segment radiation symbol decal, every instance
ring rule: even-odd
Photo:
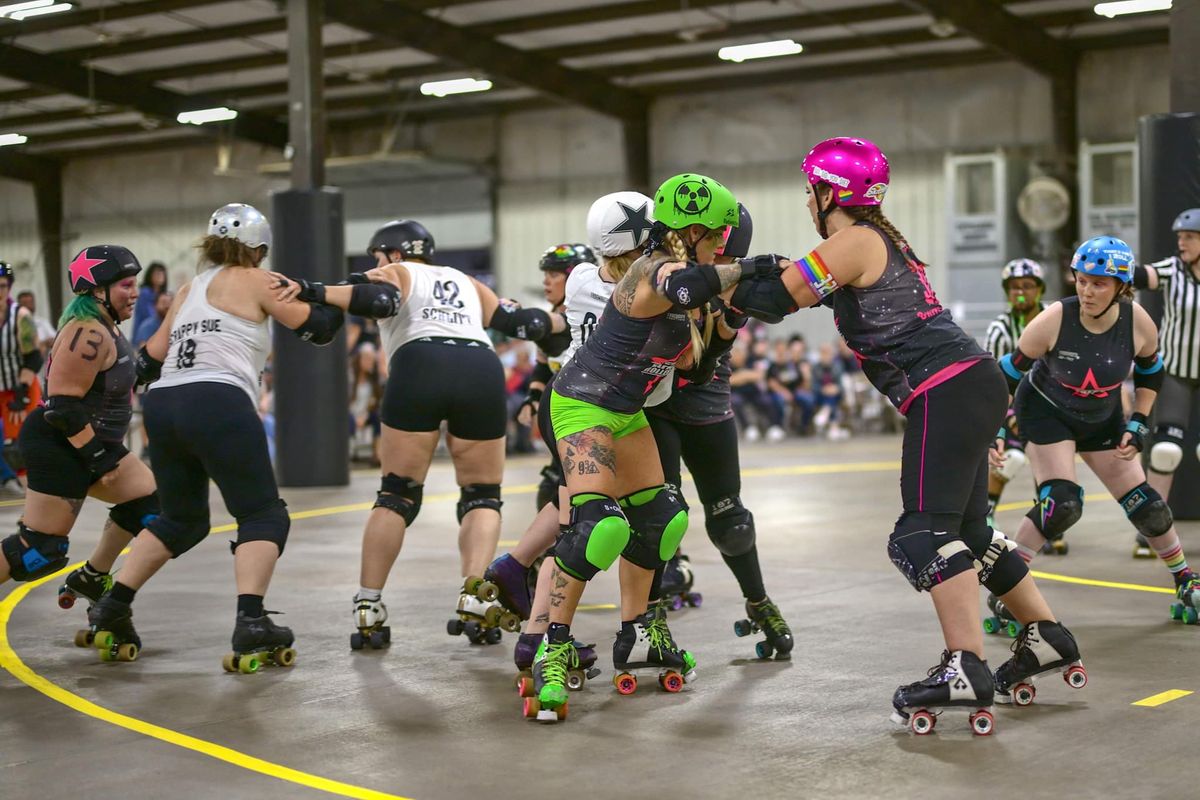
[[[712,201],[712,196],[708,187],[699,181],[685,181],[676,189],[674,201],[676,209],[686,216],[698,216],[708,209]]]

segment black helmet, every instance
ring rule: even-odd
[[[539,263],[539,268],[543,271],[552,271],[570,273],[575,266],[585,263],[597,263],[594,251],[586,245],[579,243],[572,244],[561,244],[547,249],[542,256]]]
[[[753,232],[753,222],[751,216],[745,206],[739,202],[738,206],[739,224],[729,230],[728,236],[722,248],[717,254],[735,258],[744,258],[748,256]]]
[[[0,278],[8,278],[10,287],[15,280],[15,276],[13,268],[9,263],[0,261]]]
[[[75,294],[86,294],[95,288],[106,287],[127,277],[137,275],[142,268],[136,256],[127,248],[116,245],[97,245],[85,248],[76,255],[70,264],[68,269],[71,288]]]
[[[372,236],[367,249],[368,254],[373,255],[378,249],[386,254],[391,251],[399,251],[404,258],[419,258],[425,260],[431,259],[435,251],[435,242],[428,230],[420,223],[413,220],[394,220],[379,228]]]

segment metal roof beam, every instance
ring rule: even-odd
[[[106,22],[176,11],[194,7],[216,4],[227,0],[145,0],[141,2],[113,4],[83,9],[60,14],[17,21],[11,20],[0,20],[0,39],[8,40],[15,37],[99,24]]]

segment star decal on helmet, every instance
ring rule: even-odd
[[[71,283],[73,287],[77,286],[82,279],[93,285],[97,285],[97,281],[93,275],[93,267],[103,263],[105,259],[89,258],[86,249],[79,253],[69,266],[69,272]]]
[[[617,203],[625,217],[623,221],[613,228],[609,233],[614,234],[622,232],[628,232],[632,234],[635,242],[640,242],[644,232],[652,226],[647,214],[649,203],[643,203],[639,208],[633,208],[617,200]]]

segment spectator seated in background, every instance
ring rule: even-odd
[[[163,291],[155,297],[153,313],[144,317],[139,327],[135,329],[131,340],[133,347],[137,349],[153,336],[161,326],[169,311],[173,300],[173,292]]]
[[[819,346],[818,359],[812,368],[812,377],[817,411],[814,418],[814,424],[818,434],[827,434],[832,439],[844,438],[850,434],[840,424],[844,394],[842,379],[845,369],[843,361],[838,357],[833,342],[824,342]]]
[[[350,356],[350,391],[351,459],[368,462],[377,467],[379,463],[379,439],[381,431],[380,405],[382,400],[384,383],[380,369],[380,359],[375,345],[369,341],[362,341]]]
[[[783,439],[786,435],[782,428],[782,408],[778,399],[767,388],[767,371],[770,363],[766,355],[766,341],[755,342],[749,347],[740,339],[731,350],[730,362],[732,369],[730,379],[732,406],[740,429],[747,442],[757,441],[761,436],[759,424],[764,423],[768,426],[768,438],[771,442]],[[756,360],[751,358],[750,347],[757,347],[762,356]]]

